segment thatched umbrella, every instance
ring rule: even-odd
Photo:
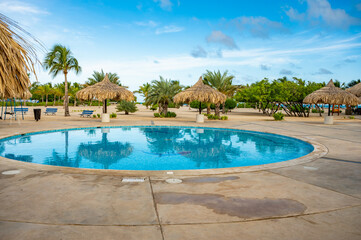
[[[188,103],[196,100],[200,102],[199,109],[199,114],[201,114],[201,103],[203,102],[216,104],[220,104],[225,102],[227,98],[224,94],[213,88],[203,83],[202,77],[200,77],[196,84],[189,88],[175,95],[174,100],[175,103]]]
[[[317,104],[321,103],[328,104],[329,106],[328,116],[330,116],[330,105],[342,105],[344,104],[353,106],[358,104],[359,103],[359,99],[354,95],[346,91],[336,87],[331,79],[329,83],[324,87],[320,89],[315,91],[304,98],[303,102],[307,104]]]
[[[134,100],[134,96],[132,92],[116,84],[110,82],[107,73],[103,81],[87,87],[81,90],[76,93],[76,97],[81,100],[90,100],[94,98],[98,99],[99,101],[103,101],[103,113],[107,113],[107,99],[119,100],[123,100],[130,101]]]
[[[357,96],[357,97],[361,97],[361,83],[359,83],[350,88],[346,89],[346,91],[351,93]]]
[[[36,76],[34,65],[38,60],[34,46],[26,37],[30,38],[38,44],[39,42],[23,29],[14,21],[1,14],[0,15],[0,98],[11,98],[20,96],[29,89],[31,83],[29,79],[28,72],[32,72]]]

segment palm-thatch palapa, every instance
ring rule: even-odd
[[[38,44],[42,47],[40,43],[14,21],[0,13],[0,97],[5,98],[22,97],[28,90],[31,84],[29,79],[28,72],[32,72],[36,76],[34,65],[39,61],[36,54],[35,45],[29,41],[29,38]]]
[[[119,100],[123,100],[130,101],[134,100],[134,96],[132,92],[120,86],[110,82],[108,78],[108,74],[107,73],[103,81],[90,86],[85,88],[81,90],[76,93],[76,97],[81,100],[90,100],[94,98],[98,99],[99,101],[103,101],[103,113],[107,113],[107,99]]]
[[[196,84],[189,88],[177,94],[174,98],[174,102],[179,103],[188,103],[196,100],[200,102],[199,110],[199,114],[201,114],[201,103],[203,102],[207,103],[220,104],[225,102],[227,98],[224,94],[213,88],[209,86],[204,84],[203,81],[202,77],[200,77]]]
[[[359,83],[350,88],[346,89],[346,91],[351,93],[357,96],[357,97],[361,97],[361,83]]]
[[[328,84],[324,87],[320,89],[315,91],[304,98],[303,102],[307,104],[317,104],[321,103],[329,105],[328,110],[328,116],[330,116],[330,105],[342,105],[344,104],[353,106],[358,104],[359,103],[359,99],[354,95],[346,91],[336,87],[331,79]]]

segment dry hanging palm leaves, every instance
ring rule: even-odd
[[[30,85],[30,82],[28,72],[32,73],[36,76],[34,65],[38,62],[40,62],[37,57],[36,51],[33,43],[27,39],[25,39],[25,36],[29,37],[38,44],[42,46],[39,41],[38,41],[22,28],[14,21],[0,13],[0,97],[5,98],[26,96]]]
[[[346,91],[351,93],[357,96],[357,97],[361,97],[361,83],[359,83],[350,88],[346,89]]]
[[[130,101],[134,100],[134,96],[132,92],[120,86],[110,82],[108,78],[108,74],[107,73],[103,81],[90,86],[85,88],[81,90],[76,93],[76,97],[81,100],[90,100],[95,98],[99,100],[100,101],[104,101],[108,100],[106,99],[121,100]],[[105,109],[103,112],[106,113],[106,109],[105,105],[106,107],[106,101],[104,105],[103,108]]]
[[[307,104],[317,104],[321,103],[333,105],[344,105],[342,104],[354,106],[358,104],[359,103],[359,99],[354,95],[348,92],[334,86],[333,80],[329,80],[331,81],[324,87],[320,89],[315,91],[304,98],[303,102]]]
[[[222,93],[203,83],[202,77],[200,77],[196,84],[189,88],[177,94],[174,98],[174,102],[178,103],[185,102],[183,103],[188,103],[196,100],[201,102],[212,103],[216,104],[219,103],[224,103],[227,97]]]

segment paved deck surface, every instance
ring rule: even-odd
[[[160,240],[193,239],[197,240],[232,239],[361,239],[361,120],[338,121],[332,126],[322,125],[322,118],[314,119],[288,120],[280,122],[271,121],[266,116],[259,122],[233,113],[229,121],[223,122],[208,121],[202,126],[213,127],[229,127],[241,129],[268,132],[306,138],[320,143],[327,147],[328,153],[323,157],[307,163],[288,167],[242,173],[194,176],[176,176],[184,181],[179,184],[168,184],[164,180],[171,177],[165,175],[147,177],[143,183],[121,183],[122,176],[118,174],[99,174],[89,173],[85,170],[80,173],[71,173],[30,168],[25,165],[21,167],[15,162],[0,158],[0,171],[19,169],[20,173],[16,175],[0,175],[0,239],[155,239]],[[83,126],[97,126],[102,125],[99,120],[45,116],[40,122],[34,122],[29,115],[24,121],[0,121],[0,137],[23,132]],[[106,125],[150,125],[152,120],[155,125],[196,125],[190,117],[162,120],[144,117],[138,117],[131,121],[124,115]]]

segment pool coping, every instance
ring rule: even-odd
[[[72,128],[48,129],[37,131],[31,131],[18,133],[1,137],[0,139],[24,135],[31,135],[39,133],[52,132],[67,130],[79,130],[103,128],[132,127],[178,127],[205,128],[218,129],[241,130],[248,132],[254,132],[272,134],[288,137],[300,140],[310,144],[315,148],[312,152],[304,156],[295,159],[274,163],[251,166],[226,168],[207,169],[187,170],[114,170],[78,168],[66,167],[24,162],[17,160],[10,159],[0,156],[1,163],[7,163],[9,167],[16,168],[25,168],[33,170],[55,172],[73,174],[110,175],[132,177],[164,177],[171,178],[177,176],[191,176],[214,175],[250,172],[261,171],[298,165],[310,162],[322,157],[328,153],[328,149],[324,145],[312,140],[308,137],[304,137],[288,135],[273,133],[247,130],[239,128],[221,127],[206,127],[190,125],[192,126],[177,126],[155,125],[150,126],[144,125],[135,126],[133,125],[115,125],[113,126],[93,126]]]

